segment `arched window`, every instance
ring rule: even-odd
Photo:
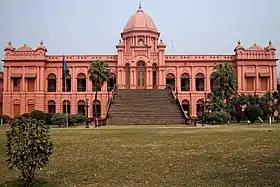
[[[202,116],[204,113],[204,101],[201,99],[197,101],[196,109],[197,113],[197,116]]]
[[[153,66],[152,70],[153,74],[152,76],[153,78],[153,89],[157,89],[157,84],[158,86],[157,80],[157,76],[158,68],[157,64],[154,63]]]
[[[77,77],[77,91],[80,92],[85,92],[86,90],[86,75],[82,73],[79,73]]]
[[[13,105],[14,117],[21,114],[20,111],[20,101],[18,100],[14,100]]]
[[[63,103],[63,113],[67,113],[71,114],[71,105],[70,101],[66,100],[68,101],[64,100]]]
[[[94,101],[92,106],[93,108],[93,117],[100,117],[101,115],[101,105],[100,101],[96,100],[97,101]],[[96,108],[95,106],[96,103]]]
[[[198,73],[196,76],[196,81],[195,79],[196,85],[196,91],[204,91],[204,75],[202,73]]]
[[[175,77],[173,73],[168,73],[166,77],[166,85],[170,85],[174,91],[175,89]]]
[[[188,117],[190,116],[190,111],[189,108],[190,110],[189,105],[189,101],[187,100],[183,100],[182,103],[182,107]]]
[[[85,114],[85,101],[81,100],[79,100],[78,103],[78,114],[86,115]]]
[[[127,64],[125,66],[125,82],[126,88],[129,88],[130,86],[130,66],[131,65]]]
[[[138,46],[144,46],[144,42],[142,38],[138,40]]]
[[[35,109],[34,100],[29,100],[27,101],[28,109],[28,113],[30,113]]]
[[[52,73],[48,75],[48,90],[47,88],[48,92],[56,92],[56,75]]]
[[[188,73],[183,73],[181,77],[181,91],[190,91],[190,77]]]
[[[63,92],[65,92],[65,89],[67,92],[71,92],[71,76],[68,74],[66,78],[66,84],[65,83],[65,78],[62,82],[62,85],[63,83],[62,88]],[[65,85],[66,86],[66,90],[65,87]]]
[[[107,84],[107,89],[108,91],[112,91],[112,90],[116,84],[116,75],[113,73],[112,72],[109,76],[109,80]]]
[[[48,102],[48,113],[55,114],[56,112],[56,106],[55,101],[51,100]]]

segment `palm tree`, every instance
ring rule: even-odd
[[[109,80],[109,75],[110,71],[109,66],[106,62],[98,60],[92,62],[90,67],[88,71],[89,77],[89,79],[93,82],[93,86],[95,87],[96,94],[95,92],[95,100],[93,101],[97,101],[97,97],[98,91],[102,86],[104,82]],[[97,125],[97,104],[98,103],[94,102],[95,120],[95,128]]]
[[[214,84],[216,84],[222,91],[223,95],[223,99],[225,99],[228,103],[228,101],[234,93],[237,93],[236,88],[236,78],[234,74],[232,69],[232,65],[229,63],[222,63],[224,64],[219,64],[214,67],[214,71],[212,75],[214,80]]]

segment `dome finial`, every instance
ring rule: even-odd
[[[138,9],[142,9],[142,3],[140,1]]]

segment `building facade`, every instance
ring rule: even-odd
[[[66,90],[62,80],[62,55],[49,55],[42,41],[37,48],[32,48],[26,45],[18,48],[13,48],[11,41],[5,49],[4,70],[3,113],[13,117],[18,114],[28,113],[35,109],[53,113],[62,113],[67,111],[73,114],[80,113],[84,113],[85,103],[89,102],[89,117],[95,116],[95,112],[102,118],[106,117],[108,105],[107,104],[113,87],[116,83],[118,89],[165,89],[167,84],[171,85],[174,91],[188,116],[195,118],[207,95],[211,90],[213,83],[211,76],[215,64],[228,62],[232,63],[237,78],[238,90],[239,93],[253,94],[263,94],[269,91],[273,91],[277,89],[276,78],[276,49],[270,41],[266,47],[261,47],[254,43],[250,48],[245,48],[239,41],[232,54],[226,55],[190,55],[186,54],[178,55],[169,55],[165,53],[166,46],[160,38],[160,34],[151,18],[139,7],[136,13],[131,16],[121,34],[121,38],[116,46],[116,54],[108,55],[64,55],[70,70],[70,74],[67,78],[67,83]],[[87,72],[91,62],[95,60],[101,60],[106,62],[110,66],[111,72],[109,81],[105,83],[98,93],[98,100],[94,100],[95,92]],[[94,111],[93,103],[98,103],[98,110]]]

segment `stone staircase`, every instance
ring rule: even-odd
[[[168,89],[161,89],[157,90],[116,90],[113,103],[110,108],[106,124],[109,125],[136,124],[134,125],[161,124],[165,125],[168,124],[184,124],[185,120],[184,116],[181,111],[179,104],[173,101],[174,100],[171,91]]]

